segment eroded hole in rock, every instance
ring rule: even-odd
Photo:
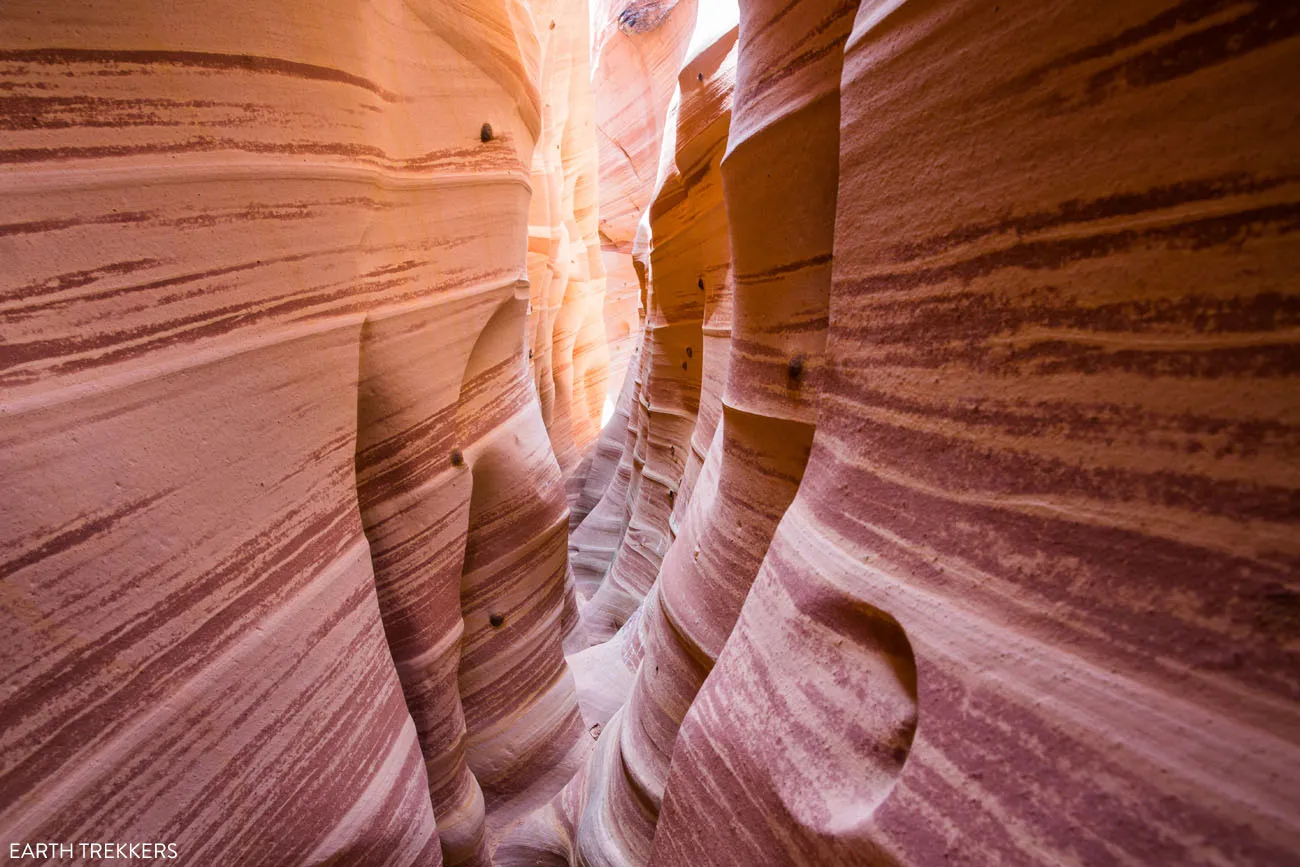
[[[624,5],[617,17],[618,27],[629,35],[648,34],[668,22],[679,0],[632,0]]]
[[[805,361],[803,355],[797,355],[788,362],[787,371],[789,379],[797,383],[803,377]]]
[[[3,762],[0,826],[21,860],[55,860],[24,840],[165,840],[178,863],[407,865],[889,863],[1291,864],[1300,842],[1287,768],[1297,754],[1297,357],[1296,18],[1288,4],[1018,3],[893,4],[444,0],[373,8],[325,0],[321,27],[277,3],[193,6],[180,26],[159,10],[56,1],[0,7],[0,65],[11,121],[0,125],[0,238],[8,283],[0,303],[0,500]]]

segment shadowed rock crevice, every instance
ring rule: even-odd
[[[562,477],[536,406],[524,356],[527,285],[519,284],[483,326],[465,367],[455,428],[472,481],[467,538],[460,582],[460,603],[466,625],[457,684],[465,707],[468,763],[484,789],[496,829],[509,824],[511,815],[534,807],[527,800],[540,778],[570,775],[589,747],[578,713],[575,693],[561,645],[566,613],[576,622],[573,584],[566,557],[567,519]]]
[[[358,499],[369,545],[386,637],[421,744],[445,862],[449,864],[489,864],[484,833],[483,793],[465,761],[465,719],[456,680],[463,631],[459,587],[469,519],[470,476],[454,459],[456,448],[454,380],[442,383],[418,374],[437,358],[447,362],[448,348],[436,341],[433,319],[426,313],[361,324],[357,452]]]

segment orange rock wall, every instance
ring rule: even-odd
[[[595,755],[564,792],[502,844],[503,863],[698,864],[1289,863],[1300,848],[1300,787],[1277,769],[1297,761],[1296,620],[1288,611],[1297,587],[1296,395],[1294,182],[1300,114],[1285,90],[1300,68],[1300,20],[1287,4],[774,3],[742,2],[735,90],[722,176],[726,214],[671,220],[681,194],[689,78],[683,74],[676,149],[651,209],[642,395],[663,394],[671,370],[654,362],[664,328],[696,317],[673,306],[672,239],[727,231],[733,279],[720,428],[706,410],[705,378],[689,432],[656,421],[652,396],[632,421],[630,483],[606,490],[624,500],[627,529],[585,615],[608,641],[572,658],[585,717],[601,726]],[[685,441],[709,441],[702,467],[663,460]],[[602,500],[590,514],[607,540],[614,511]]]
[[[530,358],[545,421],[562,470],[571,475],[598,434],[598,424],[606,395],[609,366],[605,332],[604,269],[597,232],[597,175],[593,96],[590,84],[589,27],[586,4],[563,1],[531,4],[542,46],[542,134],[533,157],[532,186],[534,191],[529,214],[529,276],[531,285]]]
[[[699,520],[689,505],[696,490],[711,498],[716,487],[716,464],[724,439],[718,427],[730,345],[731,265],[720,166],[726,147],[735,77],[736,31],[731,27],[688,59],[681,72],[675,135],[649,222],[652,234],[650,310],[641,351],[652,359],[640,390],[645,436],[632,445],[649,455],[638,464],[638,496],[619,557],[654,558],[655,547],[641,548],[648,539],[673,552],[700,551],[690,530]],[[674,695],[669,666],[688,654],[674,651],[672,629],[664,619],[657,581],[639,598],[634,584],[623,585],[627,559],[615,559],[608,575],[583,612],[592,638],[621,627],[607,643],[571,657],[586,721],[600,741],[588,765],[545,810],[515,831],[498,851],[498,864],[529,864],[550,856],[574,863],[644,864],[649,856],[671,750],[671,719],[662,719],[664,707],[689,705]],[[614,607],[620,601],[636,607],[637,617],[624,622]],[[671,488],[661,484],[664,477],[681,479]],[[665,560],[660,575],[676,571]],[[631,691],[623,711],[614,711]]]
[[[0,820],[2,840],[171,840],[187,864],[930,865],[1291,864],[1300,850],[1300,617],[1299,345],[1300,15],[1290,2],[763,0],[465,0],[236,6],[23,2],[0,8]]]
[[[500,830],[553,795],[590,750],[560,640],[579,622],[567,557],[565,482],[550,441],[573,453],[595,436],[604,390],[601,282],[583,267],[598,259],[585,6],[567,4],[560,48],[525,3],[336,3],[315,6],[112,3],[8,3],[0,13],[0,444],[3,650],[0,654],[0,829],[5,840],[170,840],[189,864],[486,864]],[[537,141],[562,143],[555,225],[573,233],[576,264],[552,306],[529,317],[530,170]],[[564,424],[546,429],[524,350],[540,325],[555,325],[548,347]],[[579,70],[569,77],[587,121],[554,120],[563,64]]]
[[[591,83],[598,162],[600,267],[604,275],[604,335],[608,364],[603,397],[595,392],[600,382],[592,380],[591,400],[601,401],[601,417],[627,413],[625,388],[632,353],[639,344],[646,290],[635,261],[638,231],[648,232],[648,210],[655,188],[663,141],[670,122],[666,111],[676,90],[677,75],[696,24],[698,0],[596,0],[592,6]],[[584,463],[570,473],[571,526],[575,529],[601,499],[619,467],[624,422],[621,415],[613,425],[606,424],[602,446],[588,451]],[[613,553],[606,534],[582,540],[571,546],[571,553],[589,566],[593,581],[603,574]]]

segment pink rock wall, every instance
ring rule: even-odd
[[[675,552],[700,551],[690,529],[699,519],[687,509],[696,488],[710,496],[716,486],[716,461],[705,463],[705,452],[723,439],[715,436],[721,413],[721,390],[729,357],[731,268],[720,167],[726,147],[735,75],[736,33],[733,27],[686,61],[680,76],[680,101],[672,155],[649,220],[652,232],[650,309],[642,350],[653,358],[642,388],[646,436],[631,447],[643,447],[648,457],[639,463],[639,494],[619,556],[654,557],[640,549],[646,538],[664,540],[670,559]],[[551,857],[567,863],[644,864],[649,856],[672,744],[658,736],[672,725],[661,712],[676,703],[669,671],[686,653],[675,653],[673,629],[664,619],[656,581],[636,613],[607,643],[571,657],[586,721],[600,741],[588,765],[545,810],[515,831],[498,850],[498,864],[527,864]],[[623,579],[626,560],[615,559],[605,580],[584,611],[591,636],[609,630],[607,607],[632,598],[635,591],[611,594]],[[680,394],[687,394],[694,411],[691,437],[682,435]],[[682,481],[666,491],[660,480],[668,473]],[[675,572],[665,559],[660,575]],[[631,690],[624,710],[616,711]]]
[[[1295,630],[1286,608],[1296,591],[1296,485],[1284,469],[1296,449],[1292,307],[1294,134],[1300,115],[1278,88],[1298,70],[1295,18],[1280,4],[1111,6],[1102,13],[1068,4],[798,4],[742,4],[736,93],[723,176],[735,284],[722,428],[700,473],[685,465],[647,474],[665,437],[648,437],[654,414],[644,412],[634,448],[626,536],[593,601],[619,591],[624,627],[607,643],[573,658],[585,714],[603,725],[594,757],[563,793],[502,845],[504,863],[698,864],[1289,863],[1297,849],[1299,789],[1275,768],[1296,763]],[[690,500],[655,519],[644,492],[676,481]],[[654,230],[647,298],[677,281],[657,267]],[[710,432],[702,393],[691,436]],[[645,538],[670,540],[657,568]],[[656,202],[678,196],[671,170]],[[666,377],[650,365],[641,387]],[[650,311],[645,340],[663,326]]]
[[[733,28],[724,3],[659,0],[326,3],[322,8],[94,2],[0,8],[0,756],[0,840],[167,840],[187,864],[599,864],[603,865],[1292,864],[1300,850],[1300,768],[1297,325],[1300,19],[1292,3],[744,0]]]
[[[682,71],[679,106],[671,115],[676,133],[667,139],[658,192],[649,212],[650,246],[646,320],[639,359],[646,371],[637,398],[638,435],[633,454],[635,488],[630,488],[628,524],[607,574],[587,607],[585,619],[592,639],[609,638],[629,619],[651,588],[673,537],[717,424],[720,387],[726,367],[726,327],[715,324],[726,319],[730,286],[729,249],[719,167],[729,125],[735,38],[731,32],[688,60]],[[714,353],[705,355],[704,321],[707,314],[714,322]]]
[[[556,456],[566,475],[573,472],[596,437],[607,388],[608,354],[605,337],[604,272],[596,230],[597,166],[586,3],[564,2],[532,4],[542,43],[543,131],[533,158],[532,184],[534,191],[529,217],[529,276],[532,290],[530,355],[545,420]]]
[[[697,0],[594,0],[592,14],[595,36],[593,89],[596,96],[596,123],[600,165],[600,232],[608,246],[630,255],[640,219],[651,204],[663,137],[670,123],[665,113],[676,89],[678,75],[696,22]]]
[[[305,16],[296,8],[17,3],[0,10],[1,180],[0,441],[3,651],[0,655],[0,837],[19,840],[169,840],[191,864],[486,864],[500,829],[556,792],[589,750],[560,641],[578,618],[567,567],[565,490],[525,362],[529,164],[542,127],[542,43],[527,5],[334,3]],[[604,339],[580,331],[602,317],[598,281],[584,280],[565,365]],[[567,437],[594,435],[600,403],[588,414],[585,395],[566,409]],[[594,194],[567,190],[573,221],[594,238]],[[567,12],[585,35],[585,8]]]
[[[676,79],[696,22],[697,0],[598,0],[592,5],[591,92],[594,98],[594,122],[598,159],[600,267],[604,274],[604,339],[608,357],[607,392],[602,398],[595,390],[599,380],[591,380],[591,399],[608,401],[611,409],[619,406],[632,352],[638,344],[644,307],[644,288],[634,261],[637,233],[646,216],[655,188],[661,149],[668,122],[666,111],[676,89]],[[602,495],[618,464],[619,435],[608,436],[604,449],[587,454],[588,463],[570,474],[570,501],[575,529]],[[607,560],[597,570],[603,574]]]
[[[618,652],[591,651],[573,658],[580,685],[615,694],[612,702],[584,696],[584,711],[603,725],[597,750],[587,769],[542,815],[509,838],[502,851],[523,864],[540,852],[562,852],[573,863],[644,864],[649,860],[678,727],[727,640],[778,523],[795,494],[809,451],[829,292],[838,124],[839,51],[851,23],[847,9],[808,3],[796,12],[751,5],[742,10],[739,35],[733,30],[684,65],[675,161],[679,175],[693,179],[676,213],[685,230],[652,209],[655,244],[671,255],[680,237],[690,259],[661,261],[693,274],[652,267],[652,288],[676,286],[696,273],[696,290],[706,294],[701,312],[704,368],[698,412],[686,458],[673,469],[680,480],[668,525],[672,541],[638,614],[609,644]],[[800,63],[775,55],[736,81],[736,53],[771,51],[803,51],[819,60]],[[767,167],[785,161],[802,174],[785,187],[767,182]],[[771,222],[749,216],[785,211],[799,232],[775,231]],[[829,194],[791,204],[781,192],[818,185]],[[769,72],[785,69],[785,100],[773,99]],[[608,670],[627,665],[630,677],[610,678]],[[605,586],[621,579],[616,560]],[[605,677],[586,675],[588,666],[599,666]]]
[[[830,327],[817,430],[808,467],[726,648],[681,728],[651,864],[1291,863],[1300,845],[1294,775],[1277,772],[1296,763],[1296,541],[1294,329],[1296,104],[1284,91],[1300,65],[1296,15],[1284,5],[973,3],[864,4],[858,13],[845,60]]]

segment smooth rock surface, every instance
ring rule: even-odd
[[[1300,67],[1299,19],[1289,4],[863,3],[845,57],[833,288],[819,418],[809,466],[724,651],[679,734],[651,864],[1289,864],[1299,849],[1297,766],[1296,467],[1296,104],[1286,84]]]
[[[1300,851],[1300,151],[1300,7],[1285,1],[888,0],[330,0],[317,6],[21,0],[0,8],[0,771],[0,841],[169,840],[185,865],[378,865],[1291,865]]]
[[[561,647],[562,622],[578,622],[568,569],[564,488],[525,360],[529,167],[542,126],[543,48],[527,5],[510,3],[329,3],[310,14],[279,5],[8,3],[1,12],[0,275],[0,521],[5,639],[0,659],[0,824],[5,840],[170,840],[190,864],[430,864],[485,863],[501,825],[553,795],[589,750]],[[569,338],[576,355],[604,352],[603,335],[582,332],[603,317],[599,282],[585,281]],[[565,411],[571,449],[594,435],[601,406],[588,413],[585,390]],[[572,5],[579,57],[587,62],[585,6]],[[593,193],[584,218],[595,256]],[[581,157],[594,173],[594,144]]]

